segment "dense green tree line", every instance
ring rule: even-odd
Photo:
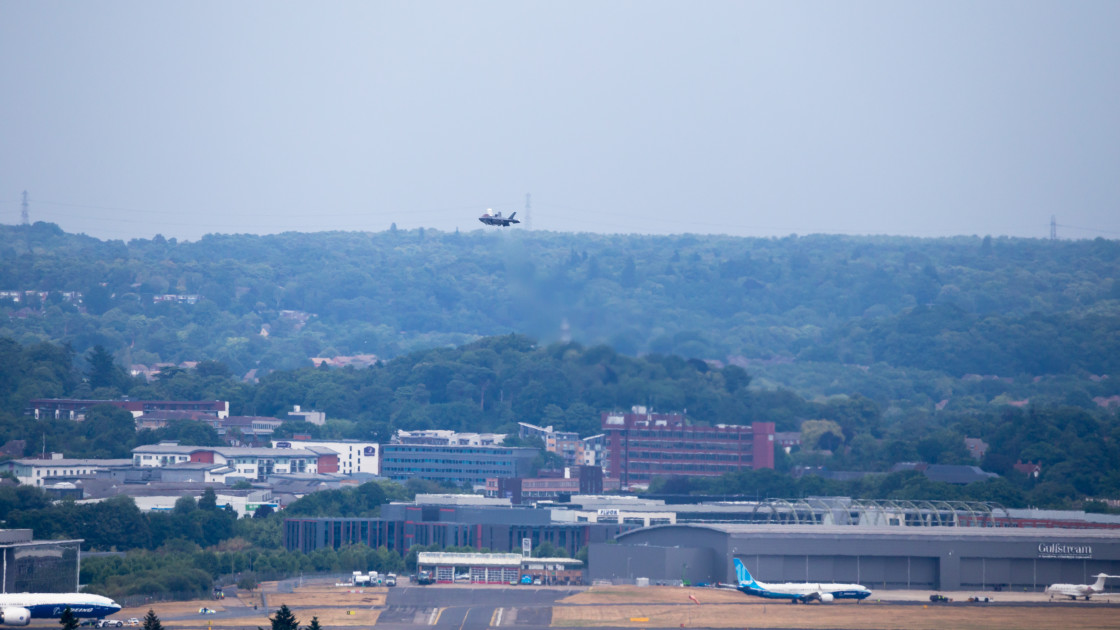
[[[0,484],[0,521],[8,527],[33,529],[38,538],[82,538],[86,548],[103,551],[189,547],[208,548],[236,538],[257,549],[275,549],[280,547],[279,514],[263,514],[253,518],[238,519],[228,507],[219,505],[214,490],[206,489],[198,501],[189,496],[181,497],[169,512],[141,512],[131,497],[119,496],[95,503],[51,502],[40,487]],[[419,492],[448,491],[430,482],[417,481],[401,484],[379,480],[355,487],[311,493],[291,503],[284,511],[283,517],[304,516],[332,516],[373,517],[378,515],[380,506],[389,501],[409,501]]]
[[[252,369],[297,368],[313,356],[373,353],[388,359],[420,348],[461,344],[480,337],[516,332],[551,342],[560,338],[565,321],[572,336],[586,345],[608,344],[622,354],[656,353],[722,361],[734,357],[919,368],[958,377],[964,374],[1041,375],[1077,371],[1093,374],[1116,373],[1120,243],[1111,240],[1069,241],[966,237],[935,239],[888,237],[809,236],[768,239],[685,235],[652,237],[531,232],[445,234],[433,231],[207,236],[194,243],[165,240],[102,241],[39,223],[29,226],[0,226],[0,289],[50,291],[46,299],[0,302],[0,334],[28,344],[41,340],[65,342],[81,355],[100,344],[124,364],[216,360],[240,376]],[[154,295],[200,295],[198,303],[155,302]],[[61,291],[82,291],[82,304],[64,300]]]
[[[234,536],[237,517],[232,511],[216,505],[214,491],[208,488],[199,502],[191,497],[181,497],[171,512],[141,512],[130,497],[120,496],[93,503],[80,504],[69,501],[49,503],[39,494],[18,489],[0,487],[0,496],[6,510],[0,516],[8,527],[33,529],[38,538],[82,538],[87,548],[98,550],[154,549],[173,541],[181,540],[202,546],[211,546]]]
[[[247,549],[239,550],[162,548],[158,550],[134,550],[124,554],[83,557],[80,580],[90,590],[112,597],[166,592],[199,596],[209,595],[215,583],[228,581],[240,576],[263,576],[270,580],[306,573],[349,573],[357,571],[405,572],[406,561],[399,553],[383,548],[373,549],[361,544],[336,549],[318,549],[308,554],[277,549]]]

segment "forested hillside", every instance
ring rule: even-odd
[[[941,239],[827,236],[752,239],[735,237],[562,234],[510,229],[453,234],[424,230],[274,235],[210,235],[194,243],[166,240],[102,241],[39,223],[29,226],[0,226],[0,292],[0,311],[0,336],[47,355],[63,352],[81,373],[96,346],[119,366],[199,360],[198,370],[170,372],[151,386],[96,371],[94,375],[4,395],[89,395],[101,389],[139,396],[213,397],[231,400],[240,413],[277,413],[292,403],[318,408],[353,425],[339,431],[354,436],[385,436],[395,427],[500,428],[522,420],[593,433],[600,411],[638,404],[687,412],[699,421],[740,423],[770,419],[787,431],[806,419],[834,420],[842,424],[850,466],[874,470],[891,460],[914,458],[914,450],[881,451],[895,436],[909,443],[979,416],[990,433],[1001,417],[1067,407],[1111,419],[1120,393],[1120,242],[1106,240],[1056,241],[977,237]],[[310,370],[310,357],[375,354],[387,363],[369,370]],[[859,448],[861,432],[875,439]],[[251,371],[261,382],[241,382]],[[1003,455],[1033,457],[1030,450]]]
[[[458,344],[492,334],[522,333],[548,343],[568,336],[583,345],[608,344],[621,354],[658,353],[724,361],[785,361],[924,369],[955,377],[972,374],[1012,377],[1069,373],[1112,374],[1120,362],[1120,243],[1113,241],[1054,241],[967,237],[947,239],[823,236],[764,239],[687,235],[662,237],[548,233],[514,230],[462,233],[427,231],[208,236],[194,243],[165,240],[101,241],[39,223],[31,226],[0,226],[0,291],[50,291],[45,301],[0,299],[0,334],[25,342],[48,340],[68,343],[79,353],[101,344],[127,365],[219,359],[235,373],[309,365],[309,357],[366,354],[390,358],[414,349]],[[198,295],[198,303],[156,302],[153,297],[167,294]],[[82,304],[62,299],[63,290],[83,293]]]

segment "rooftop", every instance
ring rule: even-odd
[[[132,459],[67,459],[65,458],[53,459],[23,458],[12,461],[15,463],[29,466],[46,467],[64,467],[87,466],[114,467],[129,467],[133,465]]]
[[[938,527],[860,527],[817,525],[765,525],[725,523],[715,524],[690,523],[673,525],[660,525],[624,533],[619,535],[619,540],[637,533],[665,528],[692,528],[718,531],[734,536],[756,535],[815,538],[826,537],[842,538],[848,540],[864,538],[880,539],[887,538],[980,540],[987,539],[1021,539],[1029,541],[1118,540],[1116,530],[1098,529],[1027,528],[957,527],[942,526]]]
[[[320,454],[308,449],[276,449],[265,447],[233,447],[211,446],[188,446],[167,442],[162,442],[158,444],[140,446],[132,449],[132,453],[157,453],[180,454],[188,455],[200,451],[211,451],[226,457],[251,456],[268,458],[285,457],[312,457]]]
[[[434,565],[479,566],[503,566],[520,565],[523,559],[522,554],[510,553],[460,553],[438,552],[420,552],[417,557],[417,565]]]

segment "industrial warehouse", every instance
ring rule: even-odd
[[[1096,573],[1120,574],[1120,516],[1080,512],[1003,508],[995,504],[939,501],[870,501],[831,496],[796,500],[727,501],[672,505],[658,499],[617,496],[572,496],[566,503],[543,502],[531,507],[510,505],[508,500],[459,495],[417,495],[417,502],[384,505],[380,519],[318,518],[285,519],[284,546],[305,552],[359,543],[407,552],[413,544],[464,545],[492,551],[516,552],[527,538],[532,548],[547,542],[572,557],[586,544],[589,556],[584,580],[630,583],[644,577],[655,583],[733,583],[732,557],[739,557],[757,579],[765,581],[855,582],[873,589],[996,590],[1040,591],[1052,583],[1088,583]]]
[[[1044,529],[961,527],[714,524],[660,525],[620,534],[613,544],[591,544],[589,551],[589,579],[624,582],[646,577],[653,582],[735,583],[732,559],[738,557],[758,580],[782,582],[844,582],[861,584],[871,589],[990,590],[1040,591],[1052,583],[1089,583],[1097,573],[1120,574],[1120,537],[1114,529]]]

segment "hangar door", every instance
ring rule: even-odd
[[[795,555],[757,555],[740,557],[754,577],[762,582],[824,582],[857,583],[872,589],[937,589],[940,582],[937,558],[917,557]]]

